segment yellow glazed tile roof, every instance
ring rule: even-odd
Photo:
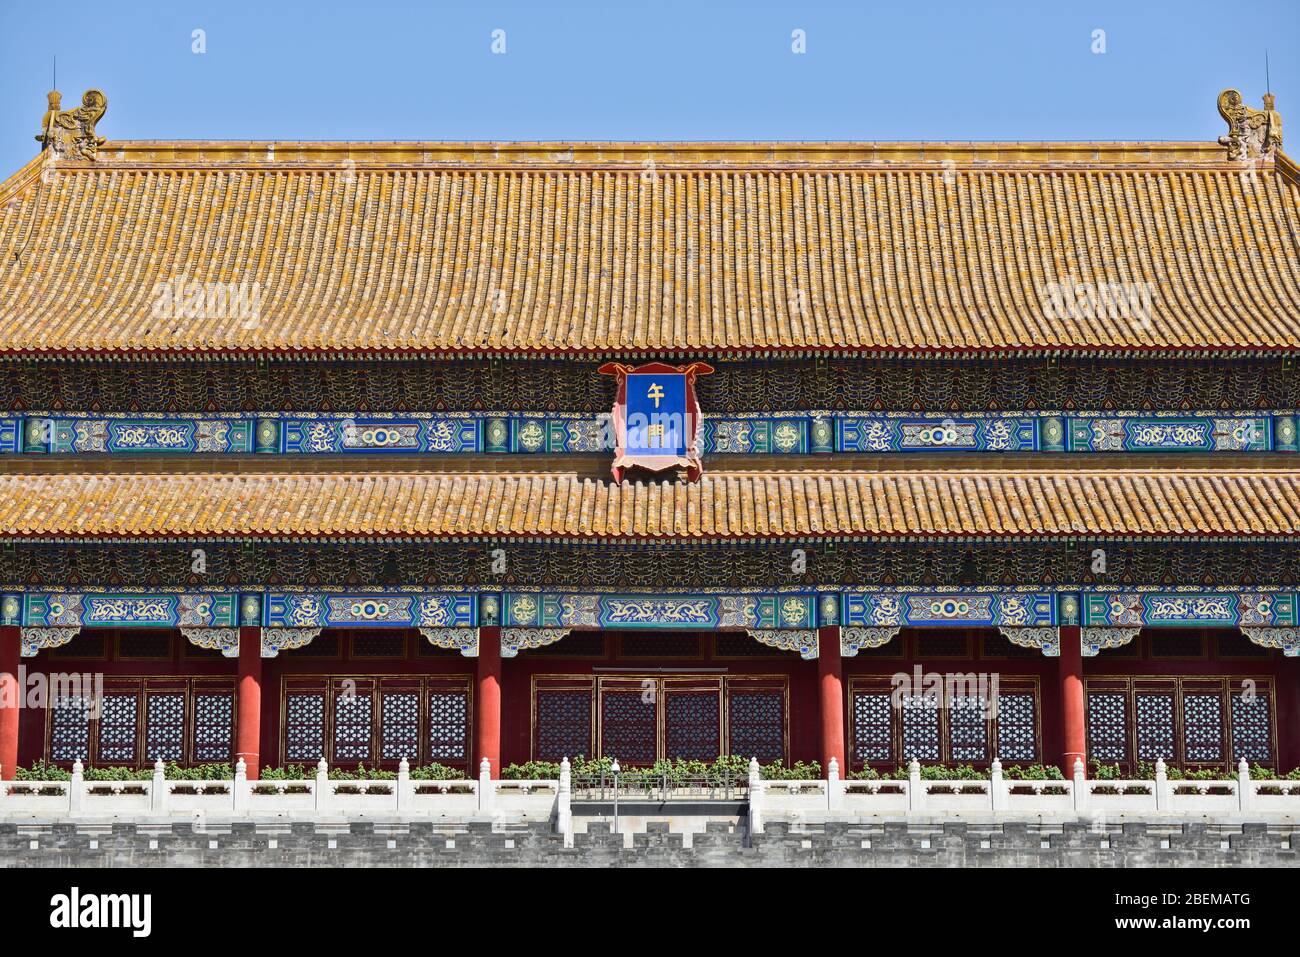
[[[146,351],[496,351],[690,352],[781,349],[944,350],[1089,349],[1298,349],[1300,344],[1300,196],[1294,164],[1286,156],[1233,163],[1213,144],[264,144],[109,142],[94,161],[56,161],[47,152],[0,186],[0,352]],[[159,305],[160,283],[248,283],[257,293],[256,314],[185,316],[185,310]],[[1050,305],[1052,287],[1078,298],[1098,289],[1150,297],[1140,314],[1087,306],[1072,313]]]
[[[759,536],[1010,536],[1047,535],[1196,536],[1285,536],[1300,533],[1300,472],[1280,470],[989,470],[844,472],[744,472],[707,474],[699,483],[633,482],[617,485],[568,473],[503,474],[410,472],[158,474],[84,473],[0,476],[0,525],[5,537],[449,536],[556,536],[578,538],[663,537],[705,539]]]

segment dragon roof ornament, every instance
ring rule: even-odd
[[[1241,93],[1234,89],[1226,89],[1218,96],[1218,110],[1228,124],[1229,132],[1217,141],[1228,149],[1228,158],[1232,160],[1242,160],[1272,155],[1280,149],[1282,142],[1282,123],[1280,115],[1274,108],[1276,97],[1270,92],[1263,95],[1264,110],[1257,110],[1245,105]]]
[[[107,101],[105,94],[98,89],[90,89],[83,94],[82,105],[74,109],[66,110],[61,109],[61,92],[51,90],[48,95],[48,108],[42,120],[42,133],[34,137],[57,158],[93,159],[99,146],[106,142],[105,138],[96,135],[95,127],[106,111]]]

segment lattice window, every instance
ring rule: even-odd
[[[1195,631],[1194,633],[1163,633],[1152,634],[1150,640],[1150,654],[1152,658],[1201,658],[1205,656],[1205,635]]]
[[[404,658],[406,653],[406,635],[402,632],[381,630],[377,631],[358,631],[352,638],[352,656],[359,658]]]
[[[968,635],[955,631],[944,631],[935,629],[923,631],[916,635],[916,657],[921,658],[939,657],[944,658],[967,658],[970,654]]]
[[[989,761],[988,720],[988,711],[985,698],[980,695],[954,695],[948,702],[950,760],[984,762]]]
[[[1107,763],[1128,761],[1128,712],[1127,695],[1123,692],[1090,692],[1087,696],[1088,752],[1090,759]]]
[[[293,649],[286,649],[280,654],[295,657],[336,658],[341,656],[339,632],[327,629],[306,645]]]
[[[683,758],[689,760],[713,761],[718,757],[720,740],[718,691],[688,691],[676,690],[665,693],[666,758],[671,759]]]
[[[413,766],[419,762],[419,695],[416,690],[404,691],[384,691],[381,695],[381,759],[389,761],[399,761],[405,757]]]
[[[729,697],[729,754],[749,758],[757,758],[762,764],[784,759],[784,696],[780,690],[741,690],[732,688]]]
[[[1139,692],[1135,696],[1137,759],[1141,761],[1153,762],[1160,758],[1169,763],[1175,759],[1175,700],[1173,692]]]
[[[429,718],[429,759],[439,762],[465,762],[467,758],[468,716],[469,701],[467,691],[430,691],[428,698]]]
[[[1265,658],[1277,653],[1273,650],[1256,645],[1239,632],[1235,630],[1231,631],[1222,630],[1217,632],[1217,657],[1222,658]]]
[[[537,725],[536,756],[539,761],[558,761],[565,757],[588,756],[591,749],[591,692],[587,690],[543,690],[537,692]]]
[[[58,762],[89,761],[90,722],[89,717],[89,700],[82,698],[61,698],[54,701],[51,712],[50,752],[52,761]]]
[[[198,762],[223,762],[231,760],[232,752],[234,696],[231,692],[200,692],[195,695],[194,718],[194,760]]]
[[[607,690],[602,693],[602,754],[630,764],[652,764],[656,756],[656,714],[654,697],[639,690]]]
[[[714,637],[714,656],[726,658],[753,657],[769,658],[782,656],[788,653],[761,644],[747,634],[736,632],[717,632]]]
[[[121,659],[171,659],[173,643],[171,631],[155,629],[123,632],[118,637],[118,654]]]
[[[901,700],[902,734],[902,756],[904,760],[933,761],[941,760],[940,729],[940,702],[936,696],[920,694],[904,696]]]
[[[859,763],[887,762],[893,759],[892,736],[892,705],[890,692],[857,692],[854,696],[853,718],[854,756]]]
[[[1184,756],[1187,763],[1220,763],[1224,761],[1222,698],[1218,693],[1195,693],[1185,692],[1183,696],[1184,736]]]
[[[333,755],[334,761],[366,761],[371,759],[371,744],[373,701],[369,693],[340,693],[336,694],[334,701]]]
[[[145,760],[151,763],[157,760],[180,762],[184,756],[184,736],[185,696],[184,692],[149,693],[146,699],[146,747]]]
[[[325,695],[323,691],[310,693],[296,692],[286,696],[286,725],[285,736],[287,760],[315,762],[325,755]]]
[[[619,635],[619,648],[621,656],[631,658],[688,658],[692,659],[700,657],[700,636],[692,633],[648,633],[628,632]]]
[[[1270,703],[1267,693],[1257,692],[1248,697],[1244,692],[1230,695],[1234,764],[1242,759],[1252,763],[1268,764],[1272,762],[1272,745]]]
[[[94,659],[105,659],[107,651],[107,634],[103,631],[83,631],[68,644],[44,652],[52,657],[79,659],[83,658]]]
[[[538,648],[524,650],[519,653],[523,656],[553,657],[560,658],[603,658],[605,654],[605,633],[598,631],[576,631],[558,642]]]
[[[1036,744],[1036,700],[1033,692],[1004,692],[999,694],[997,711],[998,747],[998,757],[1005,762],[1031,762],[1038,759]]]
[[[98,724],[98,757],[100,761],[116,763],[134,763],[136,759],[138,718],[138,695],[134,693],[104,694]]]
[[[1014,644],[998,632],[993,632],[982,635],[982,658],[1001,658],[1014,659],[1019,658],[1036,659],[1041,657],[1041,651],[1035,648],[1026,648]]]

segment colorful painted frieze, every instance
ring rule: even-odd
[[[843,597],[843,623],[850,627],[963,627],[980,626],[1003,627],[1032,627],[1058,624],[1056,597],[1051,593],[973,592],[904,593],[892,592],[846,593]]]
[[[874,453],[920,451],[984,451],[993,452],[1032,451],[1036,449],[1035,420],[1029,417],[1008,417],[996,416],[958,419],[866,417],[842,416],[836,418],[837,451]]]
[[[53,593],[30,593],[24,596],[23,607],[24,625],[31,627],[79,626],[88,627],[231,627],[236,625],[236,595],[216,593],[179,593],[123,594],[57,592]]]
[[[426,454],[593,454],[613,450],[611,415],[450,413],[441,415],[380,416],[232,415],[183,417],[69,416],[43,415],[0,417],[0,453],[97,454],[294,454],[403,453]],[[741,454],[775,455],[840,453],[975,452],[1297,452],[1295,415],[1064,415],[1045,413],[992,414],[960,417],[806,413],[764,415],[704,416],[700,442],[705,456]]]
[[[1295,592],[1180,592],[1118,592],[1084,595],[1084,626],[1132,626],[1163,627],[1194,626],[1293,626],[1297,624]]]
[[[664,594],[655,595],[635,594],[608,595],[511,593],[503,596],[505,609],[503,623],[508,627],[558,627],[576,629],[610,628],[625,629],[645,628],[666,629],[796,629],[816,627],[815,596],[807,594],[726,594],[690,595]]]
[[[1268,451],[1272,446],[1271,420],[1268,416],[1245,417],[1181,417],[1116,417],[1072,418],[1070,422],[1068,451],[1122,452],[1217,451]]]
[[[373,593],[357,594],[271,593],[266,600],[266,625],[273,627],[318,627],[335,626],[358,627],[473,627],[477,624],[474,595],[447,593]]]

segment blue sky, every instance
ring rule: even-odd
[[[103,89],[110,103],[99,131],[111,139],[1115,139],[1214,139],[1224,130],[1214,104],[1219,89],[1236,85],[1256,107],[1264,90],[1264,50],[1269,49],[1277,106],[1292,130],[1300,129],[1300,1],[1133,0],[840,2],[741,0],[638,4],[624,2],[481,2],[165,0],[25,3],[0,0],[0,177],[33,157],[54,55],[65,106],[76,104],[87,86]],[[806,53],[792,53],[794,30],[805,31]],[[192,52],[194,30],[204,30],[206,53]],[[1093,53],[1094,30],[1105,30],[1105,53]],[[494,30],[504,30],[505,53],[492,52]]]

